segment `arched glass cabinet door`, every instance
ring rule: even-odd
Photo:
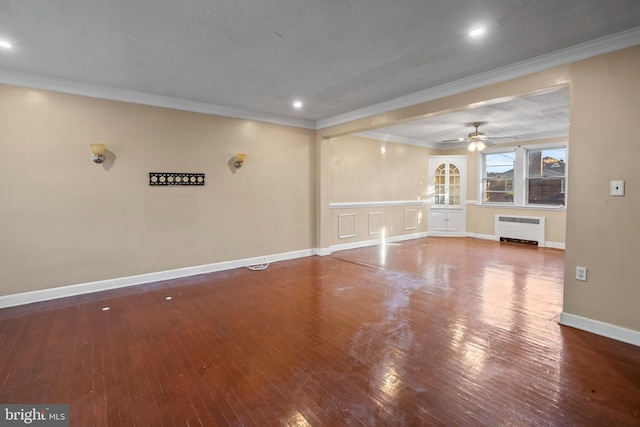
[[[429,158],[429,189],[428,216],[428,230],[435,235],[463,235],[466,229],[466,171],[467,157],[457,155],[447,156],[434,155]]]
[[[454,163],[442,163],[434,170],[434,204],[442,206],[459,206],[461,203],[461,174],[459,169]]]
[[[435,192],[434,197],[434,204],[439,205],[446,205],[446,195],[447,179],[446,175],[447,171],[446,164],[444,163],[439,165],[436,169],[434,173],[434,188]]]
[[[459,206],[461,203],[461,175],[460,171],[457,166],[450,162],[449,167],[449,176],[448,182],[449,186],[448,199],[448,205],[453,206]]]

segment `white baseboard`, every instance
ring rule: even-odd
[[[565,243],[559,242],[554,242],[546,241],[545,246],[550,248],[561,249],[563,250],[566,249]]]
[[[374,239],[362,241],[352,242],[342,244],[332,245],[330,248],[330,253],[340,251],[359,248],[378,245],[379,245],[383,242],[379,237],[378,239]],[[415,233],[403,235],[387,237],[385,238],[385,242],[390,243],[426,237],[429,235],[427,232],[418,232],[420,233]]]
[[[572,327],[602,336],[637,346],[640,346],[640,332],[622,327],[595,320],[563,312],[561,315],[559,323],[562,325]]]
[[[484,234],[476,233],[467,233],[467,237],[495,241],[497,240],[495,236],[493,235]]]
[[[467,237],[469,233],[463,232],[465,231],[457,232],[436,231],[429,231],[427,236],[440,237]]]
[[[320,256],[326,256],[331,254],[332,252],[332,251],[331,247],[327,248],[317,248],[314,250],[314,254]]]
[[[269,262],[275,262],[305,257],[314,255],[314,249],[308,249],[243,259],[182,268],[124,277],[64,286],[15,294],[0,296],[0,308],[4,308],[60,298],[143,284],[186,277],[196,275],[244,267]]]

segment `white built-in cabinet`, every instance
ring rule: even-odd
[[[467,156],[430,156],[429,161],[428,214],[428,227],[430,235],[464,235],[466,228],[466,180]]]

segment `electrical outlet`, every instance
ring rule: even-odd
[[[587,268],[585,267],[577,266],[576,269],[576,279],[582,281],[587,281]]]

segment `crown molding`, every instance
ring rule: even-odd
[[[319,130],[402,108],[426,102],[563,65],[630,47],[640,44],[640,26],[632,29],[510,65],[380,103],[346,113],[316,121],[280,116],[189,100],[106,86],[75,82],[63,79],[13,71],[0,68],[0,84],[6,84],[90,97],[187,111],[233,118],[250,120],[300,128]]]
[[[389,141],[390,142],[406,144],[443,150],[449,150],[463,147],[457,143],[452,144],[442,143],[437,143],[425,141],[413,138],[409,138],[397,136],[375,131],[366,131],[353,134],[356,136],[373,139],[385,142]],[[568,129],[560,129],[556,130],[534,133],[530,134],[518,135],[517,139],[513,141],[508,141],[505,143],[524,142],[534,140],[553,138],[566,137],[568,136]],[[500,145],[502,143],[495,143],[496,145]]]
[[[632,29],[563,49],[510,65],[431,88],[401,97],[342,114],[316,121],[316,129],[319,130],[414,105],[494,84],[586,59],[630,47],[640,44],[640,26]]]
[[[193,112],[232,118],[250,120],[300,128],[315,129],[314,121],[278,116],[201,102],[112,87],[82,83],[51,77],[18,72],[0,68],[0,83],[10,85],[51,91],[110,100]]]

